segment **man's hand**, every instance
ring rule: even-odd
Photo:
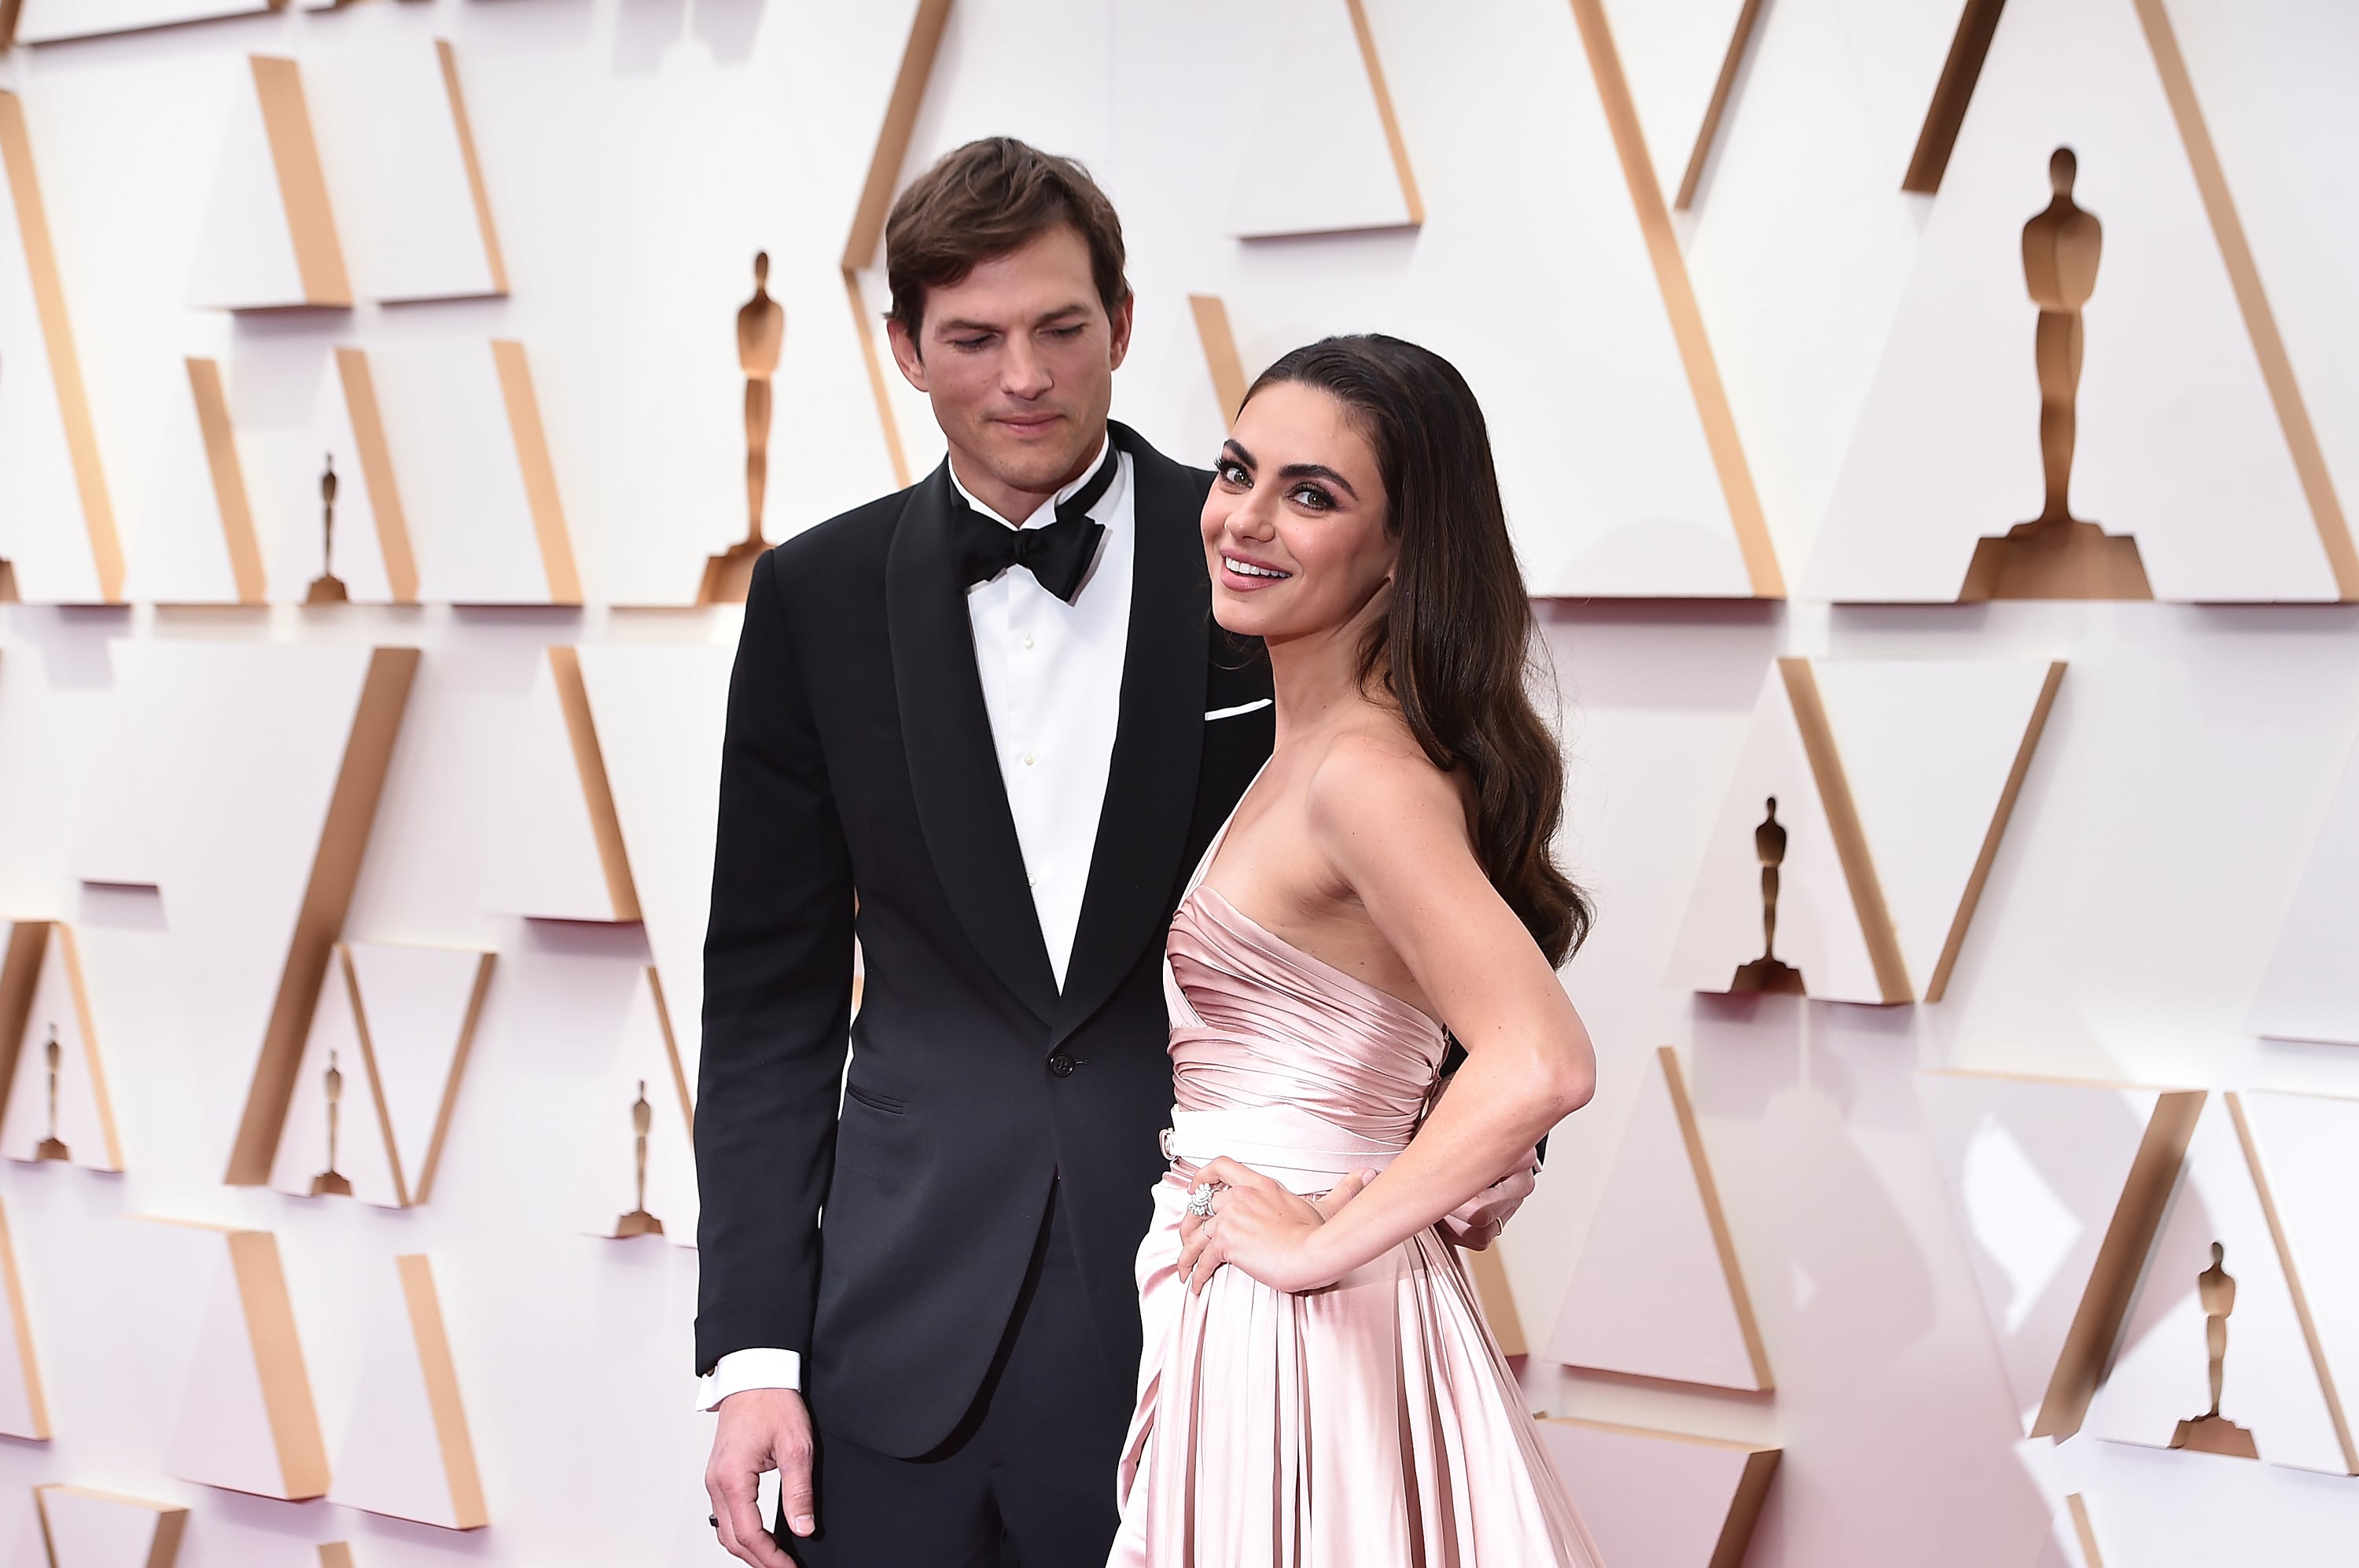
[[[810,1536],[815,1529],[812,1478],[814,1446],[810,1417],[800,1392],[781,1388],[754,1388],[729,1395],[718,1407],[719,1421],[705,1478],[720,1542],[734,1556],[756,1568],[794,1568],[793,1562],[761,1525],[758,1495],[759,1475],[774,1468],[780,1474],[778,1517],[782,1525],[799,1538]]]
[[[1531,1157],[1496,1182],[1440,1220],[1440,1228],[1446,1240],[1465,1250],[1486,1250],[1503,1233],[1505,1225],[1536,1188],[1538,1153],[1536,1149]]]

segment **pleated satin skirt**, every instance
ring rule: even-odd
[[[1599,1554],[1562,1490],[1510,1370],[1487,1326],[1459,1251],[1433,1232],[1421,1233],[1324,1290],[1297,1294],[1276,1290],[1226,1266],[1196,1295],[1175,1272],[1189,1178],[1175,1171],[1156,1190],[1156,1218],[1137,1260],[1147,1345],[1136,1412],[1119,1475],[1124,1524],[1109,1563],[1114,1568],[1516,1568],[1549,1564],[1597,1568]]]

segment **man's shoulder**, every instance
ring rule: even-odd
[[[1142,489],[1151,492],[1165,487],[1190,492],[1200,506],[1214,477],[1211,470],[1198,468],[1162,452],[1132,428],[1116,421],[1109,421],[1120,447],[1130,457],[1141,474]]]
[[[771,550],[772,566],[781,583],[832,583],[837,593],[862,572],[880,572],[896,528],[916,486],[886,495],[797,532]]]

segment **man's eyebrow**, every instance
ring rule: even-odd
[[[998,332],[1007,330],[1002,323],[955,317],[945,317],[940,320],[940,326],[946,332]],[[1046,311],[1033,319],[1034,325],[1087,312],[1086,302],[1074,301]]]

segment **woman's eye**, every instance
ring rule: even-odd
[[[1241,464],[1230,460],[1223,460],[1216,463],[1215,474],[1223,483],[1247,489],[1250,485],[1250,478]]]
[[[1321,487],[1312,485],[1303,485],[1291,492],[1288,498],[1297,504],[1310,510],[1319,511],[1332,508],[1333,502],[1332,495]]]

